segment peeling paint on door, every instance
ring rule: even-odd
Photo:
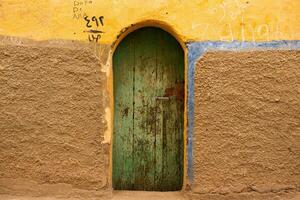
[[[113,59],[114,81],[114,123],[113,156],[113,189],[169,191],[178,190],[182,189],[183,175],[183,158],[184,146],[183,142],[184,106],[184,53],[179,43],[168,33],[159,28],[147,27],[133,32],[126,37],[119,45],[115,52]]]

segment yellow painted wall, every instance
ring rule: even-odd
[[[87,41],[93,37],[97,38],[98,33],[85,32],[92,29],[103,31],[98,38],[100,43],[112,43],[123,28],[135,23],[147,20],[159,20],[168,24],[176,31],[183,41],[192,40],[202,41],[207,40],[224,40],[228,41],[237,40],[258,41],[281,40],[296,40],[300,39],[300,0],[0,0],[0,35],[24,37],[38,40],[57,39],[65,39]],[[98,17],[103,16],[103,25],[98,21],[98,28],[95,20],[89,23],[92,27],[86,27],[87,21],[81,17],[86,16],[91,20],[93,16]]]

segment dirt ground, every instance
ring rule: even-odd
[[[145,199],[150,200],[187,200],[188,198],[184,196],[184,194],[180,192],[132,192],[126,191],[122,192],[118,191],[119,192],[113,192],[111,196],[110,195],[105,198],[99,198],[95,197],[95,198],[91,197],[87,198],[83,198],[79,197],[75,198],[70,198],[50,197],[34,197],[14,196],[7,196],[5,195],[0,197],[1,200],[72,200],[93,199],[101,199],[122,200],[141,200]]]
[[[89,200],[98,200],[102,199],[109,200],[300,200],[300,193],[275,193],[271,194],[247,193],[240,194],[222,195],[211,195],[213,194],[207,195],[203,194],[201,195],[184,193],[180,192],[146,192],[136,191],[138,192],[130,191],[114,191],[112,194],[105,197],[67,197],[69,198],[61,197],[36,197],[18,196],[0,195],[0,200],[84,200],[82,199]]]

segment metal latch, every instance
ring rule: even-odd
[[[154,98],[157,100],[170,100],[170,97],[158,96]]]

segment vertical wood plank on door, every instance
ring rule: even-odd
[[[114,72],[119,72],[114,74],[114,84],[118,87],[114,87],[114,116],[114,130],[113,157],[114,155],[113,164],[113,187],[117,187],[121,189],[125,189],[132,186],[134,182],[131,177],[134,172],[133,164],[134,160],[133,153],[134,148],[133,144],[134,136],[134,129],[133,125],[134,119],[134,107],[133,105],[134,101],[133,94],[134,76],[133,72],[134,62],[134,42],[125,38],[122,45],[118,48],[115,54],[114,61]]]

